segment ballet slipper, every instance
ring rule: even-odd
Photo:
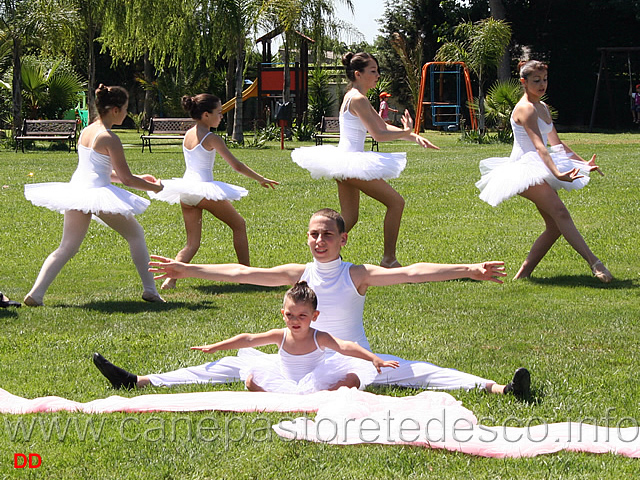
[[[176,284],[177,280],[172,278],[168,278],[162,283],[161,288],[162,290],[171,289],[172,289],[176,288]]]
[[[594,276],[603,283],[609,283],[613,280],[613,276],[600,260],[597,260],[592,266],[591,264],[591,269]]]
[[[519,367],[515,372],[512,381],[508,383],[505,387],[503,392],[504,394],[511,393],[518,398],[523,399],[530,397],[530,373],[525,367]]]
[[[397,268],[402,267],[402,266],[397,259],[390,263],[389,263],[382,261],[381,260],[380,266],[386,268]]]
[[[103,357],[102,355],[97,352],[93,354],[93,362],[99,370],[109,381],[114,389],[122,389],[120,388],[131,389],[137,386],[137,375],[131,373],[121,368],[116,366]]]
[[[26,295],[23,300],[23,303],[28,306],[35,307],[45,306],[44,305],[43,301],[38,301],[29,295]]]
[[[21,303],[19,302],[10,300],[7,296],[0,292],[0,307],[4,308],[9,307],[20,307]]]
[[[166,299],[165,301],[160,295],[149,292],[144,292],[142,295],[142,299],[145,301],[153,303],[166,303]]]

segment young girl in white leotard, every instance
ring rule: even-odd
[[[589,248],[573,222],[570,214],[556,191],[560,189],[570,190],[582,188],[589,182],[589,172],[600,169],[595,163],[595,155],[588,161],[584,160],[559,139],[548,108],[541,100],[547,89],[547,66],[541,62],[532,60],[527,62],[519,62],[520,80],[524,88],[524,94],[514,109],[511,118],[514,140],[513,150],[510,157],[485,159],[480,162],[481,178],[475,185],[481,190],[480,198],[493,206],[517,194],[529,199],[535,204],[545,223],[546,229],[536,240],[515,278],[525,278],[529,276],[561,234],[568,242],[587,262],[596,278],[605,283],[611,282],[613,276]],[[547,151],[547,143],[552,146]]]
[[[314,178],[333,178],[337,181],[341,213],[346,223],[347,233],[357,223],[359,214],[359,197],[362,192],[385,205],[387,209],[384,221],[384,252],[380,265],[386,267],[400,267],[396,255],[396,247],[402,214],[404,209],[404,198],[384,180],[398,177],[406,165],[406,153],[364,152],[364,144],[367,130],[376,141],[409,140],[427,148],[438,148],[426,139],[413,132],[413,120],[406,109],[402,118],[403,128],[398,128],[385,122],[373,108],[367,97],[368,90],[374,88],[380,76],[377,59],[365,52],[354,54],[350,52],[343,57],[347,77],[351,82],[340,109],[340,141],[337,147],[329,145],[299,148],[292,152],[292,159],[299,165],[308,170]]]
[[[183,178],[166,180],[164,190],[158,194],[150,194],[151,198],[165,201],[173,204],[180,203],[185,225],[187,240],[186,245],[175,257],[186,263],[190,262],[200,248],[202,232],[202,211],[206,210],[230,227],[233,233],[233,243],[239,264],[250,265],[249,249],[245,221],[231,204],[229,200],[237,200],[249,193],[244,188],[213,180],[212,170],[217,151],[234,170],[256,181],[266,188],[279,184],[260,175],[235,158],[226,146],[223,139],[210,131],[218,126],[222,118],[222,106],[218,97],[210,94],[200,94],[193,97],[185,95],[182,99],[183,108],[196,120],[196,125],[186,133],[183,144],[183,149],[186,165],[186,170]],[[168,278],[162,285],[162,289],[176,288],[176,279]]]
[[[361,388],[372,382],[382,367],[398,368],[398,362],[394,360],[384,361],[374,354],[353,342],[341,340],[327,333],[311,328],[311,324],[319,315],[316,295],[305,281],[300,281],[287,291],[281,312],[287,327],[256,334],[245,333],[211,345],[191,347],[209,354],[221,350],[240,349],[239,356],[244,358],[246,365],[239,373],[250,391],[269,391],[283,393],[305,394],[321,390],[334,390],[342,386]],[[274,357],[247,347],[261,346],[271,344],[279,345],[279,355]],[[325,356],[325,348],[337,352],[329,356]]]
[[[119,182],[136,189],[158,192],[163,188],[159,180],[150,175],[133,175],[128,167],[120,139],[110,130],[112,126],[121,124],[127,114],[128,98],[127,91],[120,87],[107,87],[100,85],[96,91],[96,105],[99,115],[98,119],[83,130],[78,142],[79,164],[69,183],[57,182],[25,185],[25,197],[35,205],[45,207],[64,214],[63,236],[60,245],[45,261],[33,287],[23,300],[27,306],[42,306],[45,293],[57,275],[68,261],[78,250],[88,230],[93,215],[115,230],[127,240],[133,260],[144,287],[142,299],[152,302],[165,302],[158,294],[152,274],[147,269],[149,258],[142,228],[133,216],[145,211],[150,202],[132,193],[114,186],[110,182]]]

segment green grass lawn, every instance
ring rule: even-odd
[[[640,153],[637,136],[630,134],[566,134],[562,137],[583,157],[595,153],[606,177],[594,175],[587,189],[561,195],[586,241],[617,278],[607,286],[593,278],[587,265],[563,239],[558,242],[528,280],[510,281],[542,227],[542,220],[530,201],[517,197],[493,208],[479,200],[474,186],[481,158],[509,155],[510,146],[460,144],[458,134],[430,133],[429,138],[443,149],[429,152],[405,141],[380,145],[381,151],[408,151],[408,165],[401,177],[391,182],[407,201],[398,248],[399,261],[466,262],[505,260],[509,276],[504,285],[459,281],[369,289],[364,324],[373,350],[453,367],[505,383],[519,365],[532,371],[534,399],[530,404],[477,391],[451,393],[487,425],[521,422],[601,421],[608,414],[612,425],[634,426],[640,422],[640,322],[639,187]],[[67,413],[16,416],[2,415],[0,422],[0,478],[116,479],[284,478],[347,479],[418,478],[629,478],[638,474],[639,461],[611,455],[593,455],[562,452],[530,459],[488,459],[424,448],[365,445],[343,447],[280,440],[268,427],[291,415],[268,413],[243,414],[205,412],[90,415]],[[282,326],[279,310],[284,289],[221,284],[192,279],[180,281],[176,290],[163,293],[169,304],[153,305],[140,301],[142,289],[124,241],[116,233],[93,222],[80,252],[70,261],[47,292],[45,308],[0,309],[0,387],[25,398],[55,395],[83,402],[115,394],[89,360],[94,350],[138,374],[166,371],[222,357],[189,351],[188,346],[216,341],[243,331],[259,331]],[[247,223],[253,265],[266,267],[289,262],[304,263],[311,259],[304,234],[310,213],[322,207],[339,208],[335,183],[315,180],[290,160],[290,150],[300,144],[288,141],[283,152],[275,142],[263,150],[235,149],[233,154],[260,173],[282,184],[273,192],[236,173],[218,156],[214,178],[249,188],[251,194],[234,204]],[[45,257],[59,245],[63,216],[27,202],[22,192],[26,182],[68,181],[77,164],[77,155],[40,145],[24,154],[0,150],[0,291],[20,301],[33,283]],[[150,252],[173,257],[182,248],[185,236],[179,207],[155,201],[139,219],[145,231]],[[363,196],[360,218],[342,255],[355,263],[378,263],[382,253],[382,205]],[[180,145],[154,146],[154,153],[140,153],[139,133],[121,130],[129,165],[134,173],[151,173],[163,179],[182,175],[184,167]],[[235,262],[230,231],[209,215],[204,218],[203,243],[194,263]],[[43,466],[31,472],[13,469],[13,453],[40,453]],[[235,384],[218,386],[190,385],[172,389],[150,388],[143,393],[171,393],[244,388]],[[412,395],[415,390],[369,390],[396,395]],[[141,392],[116,392],[130,397]]]

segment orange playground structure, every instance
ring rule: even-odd
[[[469,72],[464,62],[427,62],[422,68],[419,98],[416,110],[415,133],[419,132],[428,111],[433,126],[440,127],[454,126],[458,128],[463,117],[462,79],[464,78],[466,98],[471,128],[476,130],[478,126],[475,114],[468,102],[473,100],[473,96]]]

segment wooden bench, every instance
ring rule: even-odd
[[[320,130],[314,135],[315,139],[316,145],[323,145],[323,140],[332,139],[339,140],[340,138],[339,117],[324,117],[323,115],[320,125]],[[376,151],[379,151],[378,143],[371,135],[367,134],[366,139],[372,141],[371,150],[373,151],[375,146]]]
[[[24,153],[24,145],[25,141],[63,141],[68,142],[69,153],[72,147],[77,151],[76,146],[77,124],[76,120],[24,120],[22,128],[19,131],[15,138],[16,142],[15,151],[17,152],[19,144],[21,148]]]
[[[187,131],[195,125],[196,120],[189,118],[150,118],[148,133],[141,135],[142,145],[142,152],[144,152],[145,147],[149,147],[149,152],[151,152],[151,139],[158,140],[183,140]]]

